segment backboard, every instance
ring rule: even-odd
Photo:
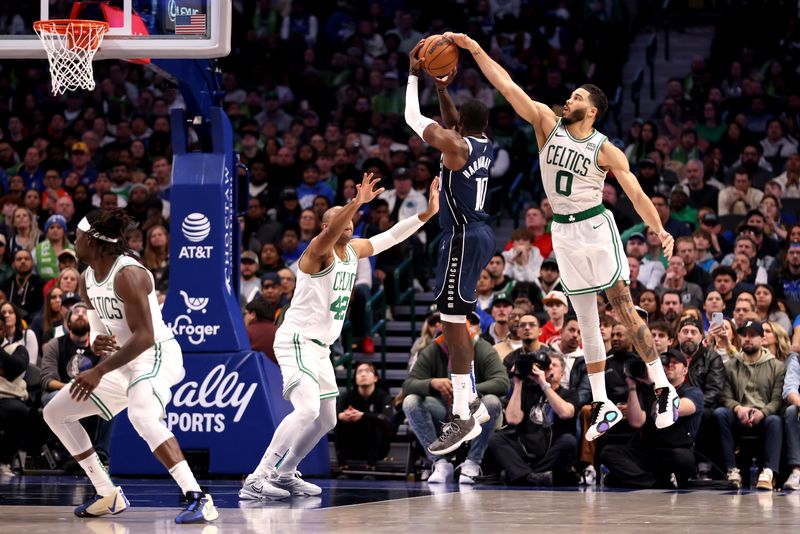
[[[61,0],[2,0],[0,8],[0,21],[0,58],[46,58],[45,50],[33,30],[33,23],[38,20],[76,18],[107,21],[111,27],[94,59],[133,58],[172,58],[195,59],[222,57],[230,52],[232,0],[91,0],[83,1]]]

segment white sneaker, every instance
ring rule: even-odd
[[[427,481],[430,485],[431,483],[438,484],[444,484],[453,479],[454,470],[453,465],[445,460],[439,460],[433,464],[433,471]]]
[[[286,475],[272,476],[268,479],[271,485],[287,491],[296,496],[314,496],[322,494],[322,489],[316,485],[302,480],[300,471],[296,471]]]
[[[784,490],[800,490],[800,468],[795,468],[790,475],[786,481],[783,486]]]
[[[11,477],[15,477],[16,475],[9,464],[5,463],[0,463],[0,476]]]
[[[475,478],[479,476],[481,472],[480,467],[478,464],[471,460],[466,460],[460,467],[459,484],[467,484],[471,485],[475,483]]]
[[[740,472],[738,468],[732,468],[727,470],[727,480],[737,486],[737,488],[741,488],[742,480]]]
[[[248,476],[238,494],[240,499],[251,500],[276,500],[290,497],[290,492],[272,485],[267,477],[262,477],[254,474]]]
[[[764,490],[773,491],[773,471],[769,468],[764,468],[759,475],[756,487],[759,490]]]
[[[590,442],[598,438],[607,432],[612,427],[623,419],[621,411],[609,400],[591,402],[591,424],[587,430],[585,439]]]
[[[655,424],[658,429],[667,428],[676,422],[679,416],[679,406],[680,400],[675,389],[671,384],[666,387],[653,388],[656,397],[656,401],[654,406],[655,410]]]
[[[597,478],[597,474],[595,469],[593,465],[588,465],[583,471],[582,484],[589,486],[595,486]]]

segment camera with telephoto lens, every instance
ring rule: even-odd
[[[549,356],[546,351],[540,350],[536,352],[530,353],[521,352],[517,358],[515,365],[515,376],[522,379],[527,379],[532,372],[533,365],[537,365],[542,371],[546,371],[550,367],[551,361]]]
[[[627,365],[625,371],[627,376],[633,379],[647,380],[648,374],[646,365],[644,361],[638,358],[636,359],[632,359]]]

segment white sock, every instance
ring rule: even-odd
[[[470,416],[469,405],[470,392],[472,388],[470,374],[458,374],[452,373],[451,378],[453,389],[453,397],[452,414],[464,420]]]
[[[271,473],[276,472],[278,467],[282,465],[289,453],[289,449],[281,452],[272,448],[268,448],[264,454],[259,464],[253,474],[262,477],[268,477]]]
[[[604,371],[599,373],[590,373],[588,374],[592,392],[593,401],[599,401],[608,402],[605,380],[605,375]]]
[[[109,475],[96,453],[78,462],[88,476],[94,487],[98,495],[105,496],[109,495],[114,492],[115,487],[109,476]]]
[[[474,359],[470,366],[470,389],[469,394],[470,392],[469,401],[470,403],[478,397],[476,387],[476,382],[474,368]]]
[[[196,492],[200,492],[201,489],[185,459],[171,468],[169,472],[177,483],[184,494],[190,491]]]
[[[655,388],[667,387],[671,386],[664,372],[663,365],[660,358],[658,358],[653,361],[646,363],[649,377],[654,383]]]

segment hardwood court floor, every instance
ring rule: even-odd
[[[180,533],[221,534],[245,532],[362,533],[475,533],[556,532],[560,533],[599,532],[629,533],[650,532],[707,534],[713,532],[741,533],[757,531],[776,532],[796,530],[800,516],[800,494],[698,491],[644,491],[507,489],[499,487],[460,489],[456,486],[436,488],[433,494],[425,483],[322,480],[323,496],[316,498],[296,498],[289,501],[240,504],[236,495],[240,486],[237,481],[209,481],[208,485],[220,509],[221,518],[211,525],[175,525],[173,519],[178,510],[178,492],[171,480],[119,480],[133,506],[120,515],[83,521],[72,514],[73,505],[84,500],[91,490],[82,477],[32,477],[0,478],[0,532],[11,534],[57,534],[86,533],[97,534]]]

